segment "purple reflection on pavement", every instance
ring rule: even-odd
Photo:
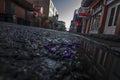
[[[62,42],[60,43],[49,43],[44,45],[44,48],[48,50],[49,52],[60,56],[65,58],[69,57],[74,53],[71,51],[71,47],[75,47],[78,48],[76,47],[82,48],[80,44],[74,43],[66,43]],[[58,50],[56,49],[57,50],[53,50],[51,49],[56,47],[57,46],[64,48],[65,48],[65,53],[64,54]]]

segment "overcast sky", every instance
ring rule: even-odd
[[[61,20],[66,22],[66,27],[69,28],[71,20],[73,19],[74,10],[79,8],[81,5],[81,1],[83,0],[53,0],[53,2],[59,13],[59,20]]]

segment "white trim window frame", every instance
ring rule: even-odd
[[[113,5],[109,6],[108,13],[107,12],[107,17],[105,27],[104,33],[107,34],[114,34],[115,32],[116,25],[115,24],[116,19],[116,15],[119,15],[117,14],[118,10],[119,5],[120,7],[120,2],[118,3],[117,3]]]
[[[109,15],[110,17],[109,17],[109,21],[108,22],[107,25],[109,28],[110,26],[117,26],[113,24],[115,23],[115,18],[116,18],[118,8],[120,6],[120,3],[117,4],[113,6],[110,8],[110,15]],[[110,18],[111,18],[111,16],[113,17],[112,22],[110,23]],[[113,12],[113,15],[111,15],[112,13]],[[110,26],[108,25],[111,24]],[[113,11],[114,11],[114,12]],[[111,23],[112,23],[112,24]]]

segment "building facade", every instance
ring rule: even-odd
[[[66,26],[64,21],[58,21],[57,23],[57,27],[56,25],[55,30],[62,31],[66,31],[66,27],[64,26]]]
[[[112,45],[115,49],[115,45],[116,46],[118,45],[111,42],[113,42],[117,39],[118,39],[119,36],[116,35],[120,34],[120,0],[90,0],[90,3],[89,0],[83,0],[82,5],[82,7],[87,7],[89,8],[87,13],[89,14],[88,19],[84,20],[82,18],[82,21],[87,25],[82,24],[82,27],[86,28],[81,30],[84,30],[81,32],[86,33],[87,33],[88,37],[87,35],[88,38],[91,36],[92,37],[94,37],[93,40],[92,39],[89,44],[88,40],[86,42],[84,41],[82,42],[84,45],[86,49],[86,51],[90,51],[91,53],[89,54],[91,58],[95,64],[94,70],[91,71],[94,71],[96,75],[93,76],[96,76],[97,80],[119,80],[120,78],[120,68],[118,68],[120,65],[119,61],[120,59],[117,55],[114,55],[118,52],[113,52],[107,49],[103,49],[104,46],[103,45],[102,43],[96,45],[101,45],[103,46],[97,46],[93,44],[92,46],[91,43],[93,41],[94,43],[94,40],[98,40],[98,42],[102,42],[98,39],[103,39],[102,41],[106,44],[112,47]],[[112,34],[110,35],[105,35],[107,34]],[[107,42],[108,40],[108,44]],[[114,48],[110,48],[112,49]]]
[[[25,0],[24,1],[18,0],[1,0],[0,3],[0,21],[13,22],[18,24],[27,25],[31,25],[31,23],[30,16],[33,14],[30,12],[34,11],[33,3],[29,1]]]
[[[82,28],[81,23],[82,25],[81,19],[83,18],[80,18],[78,14],[80,10],[80,7],[78,10],[77,8],[74,12],[73,20],[71,21],[70,30],[68,31],[72,32],[77,33],[75,32],[81,33]]]
[[[53,29],[54,27],[54,22],[55,24],[58,19],[58,12],[52,1],[53,0],[33,0],[35,7],[42,9],[41,22],[40,22],[42,27],[44,28],[48,28]],[[52,28],[52,26],[53,26],[53,27]]]
[[[35,7],[40,8],[42,8],[43,12],[43,16],[48,17],[49,13],[49,8],[50,0],[33,0],[33,2],[35,6]]]
[[[118,18],[119,14],[120,16],[120,0],[106,0],[106,5],[108,9],[107,10],[107,14],[106,12],[107,15],[105,24],[105,28],[103,33],[105,34],[120,34],[120,33],[118,33],[119,31],[118,32],[118,27],[120,27],[120,26],[116,26],[120,23],[117,23],[119,19]]]
[[[49,9],[49,17],[52,17],[57,15],[58,13],[58,12],[52,1],[53,0],[50,0]]]
[[[53,0],[23,0],[25,1],[17,0],[1,0],[0,3],[0,21],[11,22],[13,22],[19,24],[33,26],[37,26],[45,28],[42,26],[45,26],[49,28],[53,28],[51,26],[55,25],[52,23],[56,23],[57,20],[58,22],[58,12],[52,1]]]
[[[109,34],[120,34],[119,31],[119,23],[116,22],[119,22],[119,17],[118,17],[120,14],[120,6],[119,8],[120,4],[120,0],[90,0],[88,3],[87,0],[83,0],[82,3],[82,7],[88,7],[89,9],[90,10],[86,13],[90,14],[88,20],[85,22],[86,21],[82,21],[84,22],[87,24],[82,26],[85,28],[83,32],[84,33],[94,33],[98,34],[96,33]]]
[[[84,25],[82,26],[86,28],[84,31],[84,33],[89,33],[87,32],[92,33],[99,33],[100,23],[102,16],[101,17],[102,13],[102,8],[103,0],[93,0],[92,2],[92,0],[88,3],[90,4],[84,2],[82,5],[84,7],[88,7],[89,9],[89,11],[87,12],[89,15],[89,17],[87,21],[86,20],[86,25]]]
[[[58,12],[52,1],[53,0],[33,0],[35,7],[41,7],[43,10],[43,16],[48,17],[54,16],[54,15],[58,14]]]

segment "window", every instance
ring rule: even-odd
[[[118,17],[120,10],[120,5],[117,4],[116,6],[111,9],[111,11],[108,24],[109,28],[111,26],[116,26]]]
[[[99,13],[95,15],[94,15],[93,19],[92,28],[91,30],[98,30],[99,24],[100,24],[101,12]]]
[[[5,13],[12,14],[16,13],[15,12],[15,5],[11,2],[9,0],[5,0]]]
[[[112,24],[114,16],[115,11],[115,7],[114,6],[111,10],[109,21],[108,26],[112,26]]]
[[[94,16],[96,14],[102,10],[102,5],[103,1],[100,1],[94,8],[94,14],[93,12]]]
[[[118,5],[115,17],[114,25],[116,25],[119,13],[120,13],[120,5]]]

